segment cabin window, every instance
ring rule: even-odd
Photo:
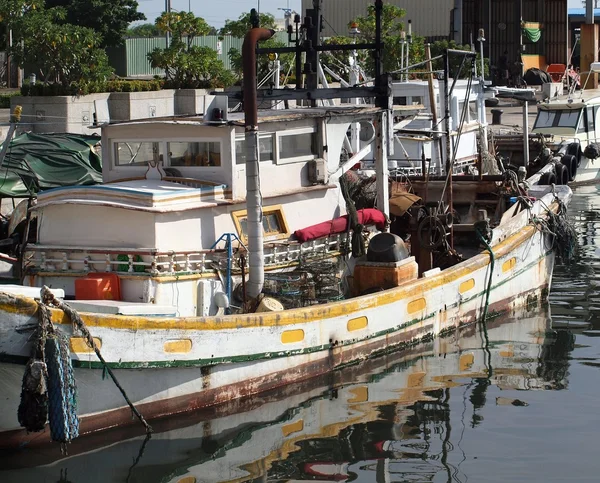
[[[534,129],[554,127],[569,128],[575,129],[578,127],[580,115],[582,111],[581,109],[575,109],[557,110],[549,111],[540,109],[534,125]]]
[[[587,120],[587,130],[591,132],[595,131],[595,115],[596,107],[591,106],[587,108],[586,116],[587,114],[586,122]]]
[[[274,162],[274,149],[273,134],[261,134],[259,137],[259,158],[260,162],[266,161],[270,162]],[[236,140],[236,164],[244,164],[246,161],[246,151],[245,153],[246,145],[244,138]]]
[[[156,142],[142,142],[130,141],[126,142],[115,142],[115,166],[146,166],[150,162],[156,162],[163,159],[160,143]]]
[[[545,128],[553,126],[557,116],[557,111],[539,110],[538,115],[535,122],[535,128]]]
[[[565,111],[561,112],[557,123],[557,127],[577,127],[580,115],[580,110],[573,111]]]
[[[263,216],[262,221],[264,237],[266,241],[290,237],[289,227],[285,218],[281,204],[275,206],[263,207]],[[239,236],[245,244],[247,241],[247,210],[242,210],[231,213]]]
[[[181,167],[216,167],[221,166],[221,146],[219,142],[167,142],[169,154],[170,166]]]
[[[477,102],[475,101],[470,101],[469,104],[469,122],[474,122],[478,120],[478,113]]]
[[[317,133],[313,128],[293,133],[284,133],[278,134],[279,140],[279,163],[287,163],[307,161],[318,157],[318,140]]]

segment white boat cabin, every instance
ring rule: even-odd
[[[532,132],[547,135],[551,135],[559,139],[578,140],[585,146],[600,139],[600,97],[595,97],[587,100],[581,99],[569,99],[538,104],[538,112]]]
[[[392,89],[395,106],[423,106],[423,111],[415,116],[402,117],[398,116],[394,129],[394,155],[389,157],[389,167],[392,175],[397,168],[405,174],[422,175],[423,159],[431,174],[441,174],[443,170],[445,153],[440,153],[437,138],[443,135],[446,125],[444,119],[445,108],[444,101],[444,82],[434,80],[434,89],[435,103],[438,125],[433,125],[433,108],[430,100],[428,81],[412,81],[406,82],[393,82]],[[478,156],[478,138],[481,126],[486,127],[486,115],[482,88],[478,82],[472,82],[470,88],[467,80],[457,80],[450,95],[450,126],[451,152],[454,151],[456,143],[458,143],[455,165],[455,169],[460,172],[467,166],[472,165]],[[365,159],[364,167],[368,168],[375,163],[372,155]],[[460,124],[464,111],[464,123]]]
[[[224,122],[210,123],[199,117],[151,119],[102,126],[103,184],[53,189],[40,194],[35,211],[37,218],[37,242],[27,246],[26,283],[35,286],[46,285],[64,290],[68,299],[76,296],[76,280],[95,272],[116,272],[119,276],[121,302],[150,303],[173,308],[179,316],[214,315],[217,310],[214,294],[223,290],[223,275],[227,264],[226,239],[246,243],[246,175],[243,114],[233,114]],[[266,270],[293,267],[301,257],[338,250],[344,241],[344,234],[299,244],[293,236],[294,231],[345,215],[345,202],[338,185],[329,179],[339,177],[340,155],[351,121],[372,119],[378,109],[347,107],[259,111],[260,168]]]

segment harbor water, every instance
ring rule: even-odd
[[[154,422],[155,433],[148,439],[137,425],[80,438],[68,446],[68,454],[63,456],[59,445],[0,454],[0,482],[169,482],[178,483],[267,481],[404,482],[598,482],[597,429],[600,425],[598,402],[600,398],[600,256],[600,186],[577,187],[569,211],[580,241],[573,264],[556,266],[549,307],[541,304],[495,318],[405,351],[369,360],[323,377],[208,411],[181,415]]]

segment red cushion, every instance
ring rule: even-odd
[[[348,214],[336,219],[318,224],[295,231],[294,234],[300,243],[302,243],[332,234],[336,234],[346,232],[348,228]],[[385,215],[380,211],[376,209],[366,209],[358,211],[358,220],[360,224],[367,225],[375,225],[377,229],[381,230],[385,227],[386,221]]]

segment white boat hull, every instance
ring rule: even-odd
[[[219,404],[317,376],[366,358],[428,339],[478,320],[486,313],[506,311],[546,297],[554,265],[554,253],[546,235],[530,224],[530,218],[554,203],[554,195],[548,194],[530,210],[520,212],[494,230],[492,245],[494,253],[493,264],[485,251],[439,273],[407,282],[395,288],[338,302],[279,312],[197,318],[141,317],[82,313],[82,318],[128,396],[146,418],[150,419]],[[0,293],[0,376],[3,397],[0,403],[0,448],[48,441],[49,434],[25,434],[17,420],[24,366],[31,353],[31,330],[38,322],[38,306],[34,300]],[[121,425],[132,424],[131,411],[110,379],[103,377],[103,365],[74,330],[70,321],[60,310],[52,310],[52,318],[56,326],[69,337],[79,396],[80,433],[84,433]],[[566,204],[571,194],[568,187],[558,187]]]

